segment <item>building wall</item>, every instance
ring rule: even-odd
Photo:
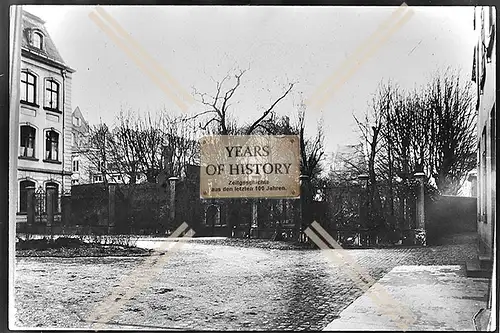
[[[47,182],[57,183],[59,187],[59,194],[71,192],[71,148],[72,144],[71,127],[71,93],[72,69],[59,62],[54,61],[51,57],[60,57],[54,53],[52,41],[45,30],[44,40],[47,50],[43,55],[33,53],[24,40],[21,55],[21,71],[28,70],[36,76],[35,99],[35,104],[28,104],[21,102],[19,108],[19,128],[24,125],[28,125],[36,129],[34,149],[35,153],[34,158],[22,157],[20,149],[21,145],[21,133],[19,129],[18,142],[18,163],[17,178],[18,184],[24,180],[34,181],[36,190],[41,186],[44,190]],[[45,84],[48,77],[59,83],[59,111],[45,110]],[[45,160],[46,140],[46,130],[53,130],[59,134],[58,151],[57,162]],[[34,24],[43,27],[43,21],[24,11],[22,31],[26,27]],[[18,214],[17,221],[26,221],[26,214]],[[20,192],[18,189],[16,211],[19,212],[19,198]]]
[[[93,167],[91,162],[83,151],[88,148],[87,142],[89,134],[90,128],[88,123],[79,108],[78,106],[72,113],[72,132],[71,134],[73,138],[72,155],[72,178],[71,176],[72,185],[88,184],[92,182]],[[73,168],[75,161],[78,161],[78,169]],[[79,119],[79,122],[76,120]]]
[[[475,52],[476,85],[478,102],[477,106],[478,112],[478,137],[479,141],[478,148],[478,193],[478,230],[480,241],[480,251],[482,255],[493,256],[493,238],[496,220],[496,132],[495,128],[496,116],[496,35],[492,40],[494,44],[490,45],[491,31],[495,34],[496,30],[491,30],[496,20],[496,13],[494,7],[475,7],[475,29],[478,34],[478,41]],[[487,57],[487,50],[488,46],[492,47],[491,57]]]
[[[78,168],[74,169],[71,177],[72,185],[76,185],[87,184],[92,183],[92,176],[91,163],[85,155],[85,154],[77,152],[72,152],[72,163],[78,160]]]

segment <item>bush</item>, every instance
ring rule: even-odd
[[[54,241],[54,245],[57,247],[67,247],[65,248],[76,247],[81,246],[83,243],[79,238],[67,237],[59,237]]]

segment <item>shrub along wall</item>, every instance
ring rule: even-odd
[[[164,232],[168,228],[169,220],[168,214],[169,212],[169,191],[154,183],[143,183],[137,184],[118,185],[116,191],[115,212],[116,210],[115,230],[119,233],[135,233],[135,234]]]
[[[108,225],[108,189],[102,184],[86,184],[84,185],[80,185],[72,186],[71,203],[71,219],[65,222],[66,225],[75,225],[93,227],[103,227]]]

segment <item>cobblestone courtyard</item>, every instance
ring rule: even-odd
[[[329,262],[320,250],[292,250],[270,249],[251,246],[251,242],[241,246],[240,240],[213,241],[212,242],[189,241],[170,256],[155,278],[132,298],[106,328],[150,329],[155,328],[176,329],[253,330],[297,329],[321,330],[362,293],[339,266]],[[45,327],[90,328],[90,323],[85,320],[100,302],[119,286],[121,280],[147,259],[138,257],[120,258],[116,257],[94,258],[46,258],[17,258],[15,290],[16,300],[16,325],[23,327]],[[476,253],[472,239],[426,248],[364,249],[348,250],[350,255],[377,280],[397,265],[463,265],[466,258],[473,258]]]

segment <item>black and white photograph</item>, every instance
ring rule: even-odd
[[[13,330],[73,330],[362,331],[493,331],[497,330],[496,141],[496,8],[492,6],[418,6],[403,2],[396,6],[284,5],[256,5],[48,4],[11,4],[9,8],[8,71],[0,74],[8,85],[8,228],[8,329]]]

